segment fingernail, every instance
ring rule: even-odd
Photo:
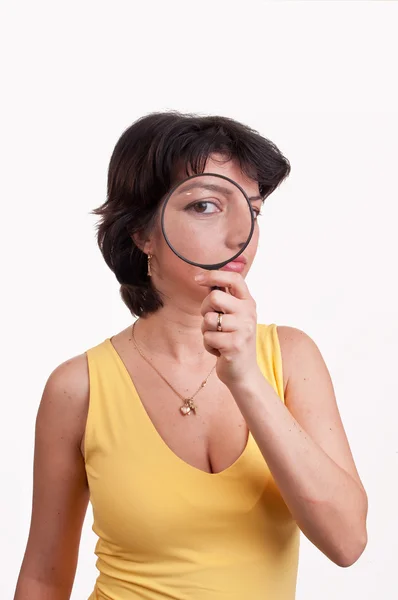
[[[201,273],[195,276],[195,281],[199,282],[204,281],[205,277],[205,275]]]

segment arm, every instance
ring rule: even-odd
[[[46,383],[36,420],[32,514],[28,541],[15,592],[14,600],[69,600],[75,575],[81,532],[89,497],[84,461],[80,449],[80,444],[84,431],[87,414],[89,386],[86,357],[82,355],[73,358],[56,368]]]
[[[282,496],[292,515],[307,538],[335,563],[344,568],[353,564],[363,552],[367,542],[366,524],[367,510],[367,496],[357,472],[339,413],[329,373],[319,350],[309,336],[299,330],[288,327],[279,327],[278,332],[281,342],[282,360],[286,373],[285,406],[259,371],[250,379],[233,386],[232,392],[270,469]]]
[[[231,392],[269,467],[285,503],[302,531],[323,553],[339,566],[349,566],[359,558],[367,543],[366,523],[367,511],[367,497],[357,472],[339,414],[329,373],[317,346],[307,335],[297,329],[285,327],[279,329],[283,364],[286,378],[285,405],[262,374],[257,364],[256,347],[256,306],[242,277],[234,272],[210,271],[195,280],[206,287],[219,286],[229,289],[229,294],[219,290],[211,291],[202,304],[204,347],[217,356],[217,374]],[[222,332],[217,332],[217,314],[223,311]]]

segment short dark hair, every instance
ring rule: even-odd
[[[217,116],[200,116],[175,112],[151,113],[139,119],[123,132],[114,149],[109,164],[106,202],[91,212],[101,218],[97,226],[97,241],[104,258],[120,284],[121,297],[133,315],[144,317],[163,306],[162,298],[147,275],[147,257],[133,242],[131,235],[149,228],[156,214],[161,200],[175,182],[178,167],[185,167],[187,175],[203,173],[208,157],[215,154],[222,154],[228,160],[236,160],[245,174],[258,182],[260,193],[265,200],[290,173],[290,163],[273,143],[251,128],[229,118]]]

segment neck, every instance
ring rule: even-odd
[[[193,314],[187,311],[165,306],[163,308],[145,318],[140,318],[136,323],[134,332],[137,344],[148,357],[157,357],[188,366],[214,365],[215,357],[206,351],[203,344],[203,337],[201,330],[202,316],[196,312]]]

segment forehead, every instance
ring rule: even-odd
[[[222,175],[231,179],[241,186],[245,191],[249,197],[259,195],[259,189],[258,182],[248,177],[242,170],[238,162],[234,160],[228,160],[221,155],[214,155],[208,159],[203,172],[206,173],[212,173]]]

